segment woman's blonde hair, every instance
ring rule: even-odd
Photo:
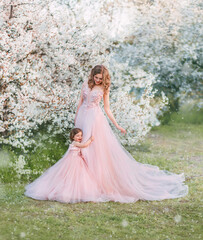
[[[90,76],[89,74],[88,85],[91,90],[95,85],[94,78],[94,76],[97,74],[102,74],[102,81],[103,79],[102,84],[104,89],[104,93],[106,93],[109,88],[111,83],[109,71],[108,70],[105,66],[101,65],[96,65],[91,71]]]

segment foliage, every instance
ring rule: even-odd
[[[153,84],[153,88],[157,90],[156,95],[160,97],[162,90],[169,99],[169,111],[178,111],[179,107],[185,98],[202,99],[203,86],[202,82],[203,74],[203,52],[202,43],[203,21],[201,16],[203,11],[202,2],[198,0],[192,1],[183,0],[181,1],[158,1],[148,1],[148,4],[140,4],[139,9],[136,13],[130,27],[134,29],[131,34],[122,45],[117,48],[116,59],[121,63],[127,63],[133,68],[139,67],[145,71],[154,75],[156,80]]]
[[[168,101],[163,92],[162,99],[155,101],[153,97],[156,91],[151,86],[156,80],[152,73],[148,73],[139,67],[135,69],[128,65],[119,63],[115,57],[115,50],[125,41],[127,36],[132,36],[133,28],[126,31],[125,24],[130,25],[126,20],[126,10],[130,10],[129,14],[130,19],[134,14],[131,10],[139,11],[140,4],[129,1],[124,2],[120,0],[115,2],[110,0],[83,1],[35,0],[28,2],[17,1],[14,5],[12,1],[7,1],[1,8],[2,17],[0,22],[2,36],[0,40],[1,56],[2,63],[0,75],[2,79],[0,87],[1,96],[0,103],[1,142],[22,149],[26,154],[31,146],[38,143],[32,137],[32,130],[37,130],[44,123],[49,123],[49,132],[53,135],[62,134],[66,137],[66,131],[74,126],[74,117],[79,97],[82,82],[87,78],[91,68],[97,64],[104,64],[109,68],[112,78],[111,97],[112,109],[118,121],[129,133],[126,137],[121,139],[123,143],[133,144],[150,130],[151,126],[160,124],[156,115]],[[132,86],[132,76],[137,78],[135,86],[143,85],[144,90],[139,102],[135,104],[128,94]],[[116,106],[118,102],[127,108],[123,111]],[[123,113],[128,114],[131,118],[123,119]],[[147,9],[147,1],[142,4]],[[121,22],[119,15],[123,12]],[[131,73],[129,77],[125,72]]]

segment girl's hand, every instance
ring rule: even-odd
[[[119,126],[117,128],[122,132],[120,133],[124,133],[124,135],[127,133],[125,129]]]
[[[91,139],[91,143],[94,139],[94,138],[92,135],[90,139]]]

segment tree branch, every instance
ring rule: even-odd
[[[13,5],[11,5],[10,8],[10,13],[9,18],[10,20],[13,16]]]

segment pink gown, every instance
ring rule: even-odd
[[[171,172],[159,169],[159,167],[147,164],[142,164],[136,161],[130,154],[121,144],[113,132],[99,104],[103,96],[103,90],[97,88],[89,89],[87,81],[83,83],[82,92],[83,102],[78,111],[75,124],[75,127],[81,128],[83,132],[83,141],[87,141],[91,135],[95,137],[94,141],[86,148],[81,149],[83,155],[88,165],[89,170],[92,172],[101,192],[101,199],[108,201],[113,201],[126,203],[135,202],[138,200],[156,200],[171,199],[186,196],[188,193],[188,186],[184,184],[184,173],[180,174],[171,173]],[[99,200],[95,197],[95,202]],[[91,186],[89,188],[91,192]]]
[[[69,148],[62,158],[56,163],[44,172],[40,177],[36,179],[31,183],[25,186],[26,190],[24,194],[29,197],[39,200],[50,200],[57,201],[65,203],[71,203],[93,201],[106,201],[101,198],[102,194],[101,195],[100,189],[94,177],[87,167],[87,164],[81,154],[81,149],[70,144]]]

